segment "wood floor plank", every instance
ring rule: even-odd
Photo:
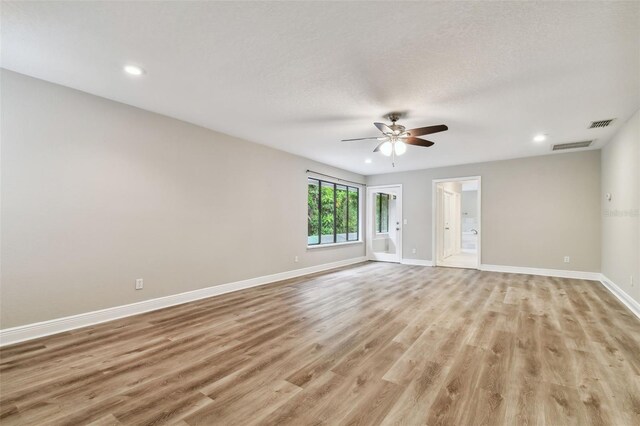
[[[238,425],[398,424],[411,425],[602,425],[623,426],[640,424],[640,322],[598,282],[450,268],[437,268],[370,262],[214,297],[14,345],[0,349],[0,424],[5,425]]]
[[[429,408],[430,413],[428,424],[438,425],[463,424],[466,414],[473,404],[473,396],[478,386],[478,379],[481,371],[480,362],[484,358],[485,350],[475,346],[465,345],[454,363],[449,370],[444,385],[440,390],[434,402]]]
[[[562,386],[551,383],[544,383],[542,390],[545,399],[544,404],[544,418],[546,424],[552,424],[559,419],[563,419],[563,424],[578,426],[588,424],[589,420],[587,413],[576,388]]]

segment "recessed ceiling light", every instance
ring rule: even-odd
[[[369,158],[368,158],[364,160],[366,164],[371,164],[372,162],[373,161]]]
[[[145,72],[141,67],[134,65],[125,65],[124,67],[124,71],[128,74],[135,76],[140,76],[146,73]]]
[[[547,137],[546,136],[545,134],[539,134],[535,136],[534,136],[533,140],[536,142],[541,142],[545,141]]]

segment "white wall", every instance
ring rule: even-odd
[[[432,180],[480,175],[482,179],[482,202],[481,206],[482,228],[482,263],[486,264],[595,272],[600,271],[600,150],[587,151],[463,165],[366,177],[369,185],[403,184],[403,214],[408,223],[404,226],[403,249],[406,258],[432,260]],[[571,264],[562,263],[565,255],[571,257]],[[411,254],[414,247],[417,254]]]
[[[160,115],[4,70],[1,74],[2,112],[1,122],[2,154],[2,182],[0,328],[6,328],[96,310],[249,278],[364,256],[364,245],[306,250],[306,168],[361,182],[364,177]],[[144,277],[145,289],[134,291],[134,279]]]
[[[640,111],[638,111],[624,124],[613,138],[602,150],[602,273],[610,280],[640,304],[640,138]],[[604,199],[607,192],[612,195],[611,202]],[[634,284],[630,285],[632,275]]]

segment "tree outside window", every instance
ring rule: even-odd
[[[328,244],[359,240],[359,188],[334,183],[308,177],[308,245]]]

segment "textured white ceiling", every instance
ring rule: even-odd
[[[2,67],[174,117],[360,173],[371,174],[550,153],[549,144],[597,138],[598,149],[640,105],[640,2],[414,2],[410,3],[312,2],[2,2]],[[340,139],[377,135],[372,123],[392,110],[409,111],[402,123],[410,128],[445,123],[451,130],[430,137],[437,144],[430,148],[410,147],[392,170],[389,159],[373,152],[375,141],[341,143]],[[125,62],[142,65],[149,73],[139,80],[122,74]],[[619,118],[610,128],[587,130],[590,120]],[[536,144],[531,140],[538,131],[549,134],[547,142]]]

